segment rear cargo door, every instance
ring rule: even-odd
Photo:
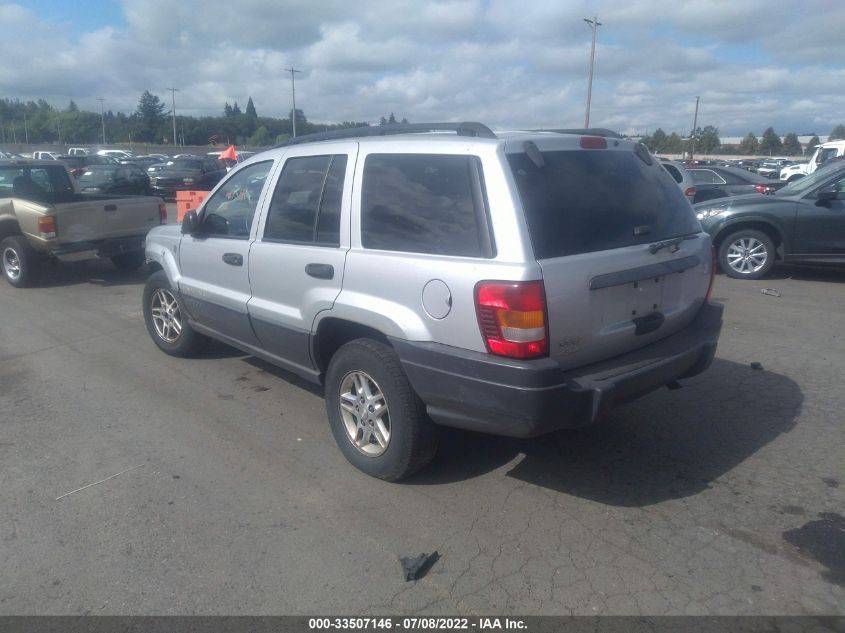
[[[550,354],[566,369],[619,355],[675,333],[691,321],[703,303],[709,283],[711,260],[709,237],[702,232],[690,206],[671,177],[643,149],[626,142],[609,148],[598,142],[595,149],[542,150],[542,160],[519,151],[508,156],[524,208],[535,256],[542,268],[549,319]]]

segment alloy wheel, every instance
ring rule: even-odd
[[[765,244],[759,240],[753,237],[742,237],[733,242],[728,249],[726,255],[727,263],[732,269],[741,274],[749,274],[756,273],[764,267],[768,258],[768,253]]]
[[[21,264],[19,255],[13,248],[7,247],[3,252],[2,258],[3,268],[6,275],[10,280],[17,281],[21,276]]]
[[[160,288],[153,293],[151,304],[151,314],[154,327],[157,335],[163,340],[168,343],[175,343],[181,335],[182,329],[182,318],[178,303],[173,293],[166,289]]]
[[[358,451],[369,457],[377,457],[383,454],[388,448],[391,436],[391,425],[386,398],[378,385],[372,377],[361,371],[353,371],[346,374],[341,382],[340,391],[340,411],[348,439]]]

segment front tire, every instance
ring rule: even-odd
[[[733,233],[725,238],[720,245],[718,256],[718,262],[722,271],[729,276],[738,279],[748,279],[752,280],[762,278],[770,271],[774,264],[776,251],[772,238],[767,234],[761,231],[750,229],[744,229]]]
[[[143,294],[143,314],[148,333],[159,348],[167,354],[178,357],[192,357],[199,353],[209,342],[209,338],[197,332],[189,325],[181,297],[171,286],[165,272],[160,270],[151,275],[145,286]]]
[[[37,284],[40,275],[41,261],[38,254],[22,235],[11,235],[0,241],[0,264],[5,278],[11,285],[18,288],[31,287]]]
[[[396,481],[411,475],[430,462],[436,451],[439,433],[438,428],[427,416],[424,405],[411,386],[396,354],[389,346],[371,339],[357,339],[342,346],[332,357],[326,376],[326,407],[332,431],[338,446],[351,464],[368,475],[388,481]]]

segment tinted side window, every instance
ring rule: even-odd
[[[673,178],[677,183],[682,183],[683,179],[682,175],[676,167],[672,165],[664,164],[663,166],[666,170]]]
[[[362,187],[361,228],[362,245],[366,248],[396,251],[475,257],[491,257],[492,253],[487,225],[480,165],[477,157],[407,154],[372,154],[366,158]]]
[[[348,158],[344,155],[334,156],[329,170],[319,211],[317,227],[316,243],[337,246],[340,242],[340,218],[344,180]]]
[[[319,206],[328,171],[332,160],[332,156],[315,156],[290,158],[286,162],[275,189],[265,227],[264,238],[272,241],[301,242],[314,243]]]
[[[696,184],[724,184],[725,182],[715,171],[704,169],[692,169],[690,172]]]

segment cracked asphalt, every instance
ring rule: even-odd
[[[432,467],[405,484],[390,484],[371,479],[350,467],[333,444],[320,391],[279,370],[219,344],[194,361],[166,357],[149,340],[139,312],[143,275],[116,272],[105,262],[50,267],[43,288],[19,291],[0,283],[0,614],[706,614],[825,615],[845,613],[843,502],[845,498],[845,272],[781,267],[771,279],[751,283],[718,277],[713,296],[726,304],[726,321],[716,361],[707,373],[618,409],[601,426],[521,442],[450,430]],[[436,550],[442,557],[422,580],[405,583],[398,559]],[[781,298],[761,294],[763,288],[778,288]]]

